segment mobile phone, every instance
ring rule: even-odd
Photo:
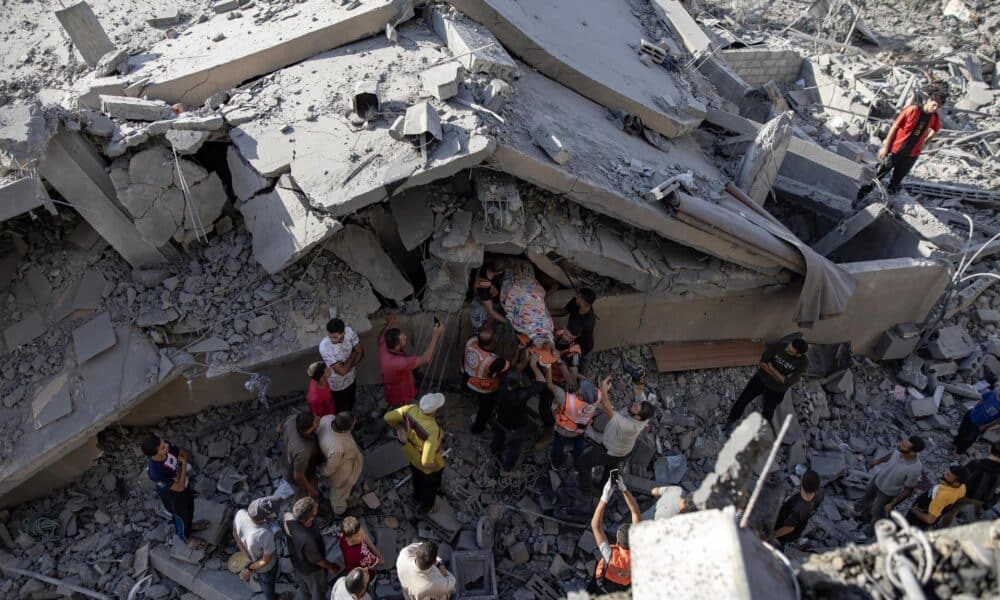
[[[620,473],[618,469],[612,469],[610,473],[610,478],[612,485],[617,486],[620,480]]]
[[[437,325],[441,323],[439,318],[436,315],[434,318],[434,324]]]

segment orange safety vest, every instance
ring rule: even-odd
[[[601,579],[602,577],[608,581],[624,586],[631,586],[630,550],[622,548],[617,545],[611,545],[611,559],[606,570],[603,556],[599,561],[596,567],[595,574],[595,579]]]
[[[580,428],[586,428],[591,422],[594,416],[594,412],[586,415],[583,409],[589,405],[574,393],[566,392],[565,397],[565,402],[557,407],[555,411],[555,420],[557,425],[567,431],[573,432]]]
[[[582,355],[581,347],[577,344],[572,344],[571,346],[559,352],[559,358],[566,362],[567,357],[574,355]],[[553,382],[558,383],[562,383],[564,380],[563,374],[561,368],[553,368],[552,375]]]
[[[473,337],[466,344],[464,359],[464,371],[468,377],[467,386],[474,391],[482,393],[491,393],[497,391],[500,381],[499,374],[490,375],[489,371],[493,361],[498,359],[496,354],[486,351],[479,347],[477,338]]]

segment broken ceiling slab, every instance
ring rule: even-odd
[[[294,262],[317,244],[342,227],[339,222],[328,216],[314,211],[300,194],[294,190],[276,186],[272,190],[255,196],[238,207],[244,218],[245,224],[252,237],[254,257],[269,273],[277,273]]]
[[[669,28],[676,38],[680,40],[691,54],[696,56],[709,51],[711,47],[711,42],[709,38],[683,5],[677,0],[651,0],[650,4],[658,16]]]
[[[425,17],[431,27],[439,37],[447,43],[448,47],[458,62],[471,72],[485,73],[507,80],[518,73],[516,64],[500,43],[487,29],[458,13],[440,5],[431,5],[424,8]]]
[[[40,389],[32,401],[32,413],[34,425],[34,429],[38,430],[70,414],[73,409],[73,387],[79,388],[79,382],[74,381],[67,372],[63,372],[58,376]]]
[[[308,0],[295,5],[295,10],[285,18],[268,19],[249,28],[244,19],[216,18],[190,26],[185,32],[188,40],[205,40],[200,43],[181,43],[168,39],[150,48],[148,54],[159,57],[146,63],[131,75],[133,81],[149,79],[142,91],[143,96],[191,106],[199,105],[216,92],[230,90],[241,83],[301,61],[322,52],[380,33],[388,23],[397,24],[413,16],[413,0],[368,0],[354,9],[320,0]],[[224,36],[219,42],[208,42],[220,34]]]
[[[227,151],[227,163],[230,173],[233,192],[240,201],[246,201],[270,185],[270,180],[262,176],[245,161],[235,146],[229,145]]]
[[[32,342],[45,332],[45,324],[41,314],[37,311],[32,311],[22,316],[21,320],[7,327],[4,331],[4,341],[7,349],[12,350],[18,347]]]
[[[335,49],[278,72],[259,83],[262,96],[277,93],[287,99],[264,116],[231,130],[231,137],[243,156],[258,173],[269,178],[288,171],[313,206],[321,207],[335,217],[350,214],[370,204],[386,200],[392,194],[450,176],[461,170],[480,164],[494,152],[495,141],[479,133],[479,115],[464,106],[434,101],[426,105],[439,114],[444,141],[431,144],[427,164],[409,142],[393,140],[386,131],[393,120],[413,103],[415,92],[421,88],[420,73],[440,56],[437,37],[421,22],[410,23],[399,30],[412,44],[392,45],[383,37]],[[319,116],[310,107],[330,106],[330,89],[353,89],[355,84],[368,76],[375,64],[384,75],[379,87],[382,110],[392,115],[376,121],[371,129],[352,126],[342,115],[349,107],[347,97],[343,106],[334,106]]]
[[[72,41],[74,46],[90,68],[96,66],[103,56],[116,49],[90,5],[85,0],[69,6],[55,11],[56,17]]]
[[[865,207],[850,217],[840,222],[822,238],[812,245],[813,249],[822,256],[828,256],[849,241],[874,222],[887,210],[885,204],[873,203]]]
[[[0,107],[0,176],[26,168],[44,157],[49,139],[55,134],[59,119],[47,119],[44,109],[38,102],[13,102]]]
[[[370,230],[354,225],[347,225],[333,236],[328,243],[328,249],[346,263],[351,269],[367,278],[378,293],[393,300],[400,301],[414,293],[413,287],[406,279],[383,248],[375,234]]]
[[[633,249],[628,246],[619,234],[605,227],[597,227],[585,235],[578,227],[567,221],[554,225],[558,242],[555,252],[569,259],[582,268],[598,274],[618,281],[641,291],[654,291],[659,289],[671,269],[661,260],[647,258],[648,265],[641,264],[633,254]]]
[[[397,225],[399,236],[406,250],[413,250],[421,244],[433,234],[435,225],[435,215],[429,203],[425,201],[425,193],[417,190],[409,190],[389,198],[389,204],[392,215]]]
[[[26,212],[40,207],[51,201],[38,176],[33,175],[0,182],[0,222],[10,219]]]
[[[785,112],[766,123],[758,132],[754,142],[744,155],[737,170],[734,180],[735,185],[744,191],[759,205],[763,205],[769,194],[777,177],[787,151],[792,133],[793,112]]]
[[[624,133],[606,118],[604,108],[530,69],[523,69],[518,84],[518,110],[526,115],[559,114],[564,118],[553,123],[554,132],[576,150],[575,158],[566,165],[557,165],[531,140],[530,121],[508,119],[507,129],[492,160],[499,169],[518,178],[560,194],[588,209],[703,252],[763,273],[775,274],[782,266],[758,252],[738,245],[728,237],[708,234],[672,218],[669,206],[645,201],[641,195],[659,182],[633,173],[627,166],[621,165],[621,156],[676,173],[694,172],[707,189],[723,187],[723,176],[691,137],[668,140],[664,145],[665,150],[657,149],[641,138]],[[620,166],[615,171],[605,165]]]
[[[546,75],[604,106],[639,116],[644,125],[670,138],[682,136],[692,131],[705,117],[705,105],[687,92],[682,82],[674,80],[683,76],[660,68],[650,68],[641,63],[633,47],[645,36],[641,23],[622,3],[603,0],[551,0],[544,2],[521,3],[514,0],[448,0],[461,12],[489,28],[510,51]]]
[[[169,548],[164,545],[158,545],[149,552],[149,560],[152,567],[165,578],[169,579],[185,589],[189,590],[204,600],[250,600],[254,595],[252,587],[226,569],[218,570],[205,568],[173,559]]]
[[[77,364],[82,364],[113,346],[116,342],[115,333],[108,313],[104,312],[85,324],[73,330],[72,334]]]

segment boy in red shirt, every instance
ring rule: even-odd
[[[332,393],[328,385],[328,380],[330,369],[323,362],[319,361],[310,364],[307,371],[310,378],[309,387],[306,398],[308,407],[313,414],[318,417],[336,414],[332,397]]]
[[[946,84],[941,84],[928,91],[928,98],[921,106],[915,105],[907,106],[896,118],[877,155],[879,162],[874,176],[878,180],[892,170],[888,191],[892,195],[899,191],[903,178],[908,174],[916,162],[924,144],[930,141],[941,128],[941,123],[937,111],[946,102],[948,94]],[[874,182],[862,187],[858,193],[857,200],[861,200],[874,188]]]
[[[354,517],[348,516],[343,520],[339,537],[339,544],[345,562],[343,572],[347,573],[358,567],[368,569],[370,576],[374,577],[374,569],[385,562],[381,553],[361,526],[359,521]]]

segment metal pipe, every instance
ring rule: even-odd
[[[110,596],[84,588],[62,580],[46,576],[38,573],[9,566],[4,564],[0,564],[0,571],[6,572],[33,578],[58,587],[62,587],[89,597],[101,600],[111,600]]]

